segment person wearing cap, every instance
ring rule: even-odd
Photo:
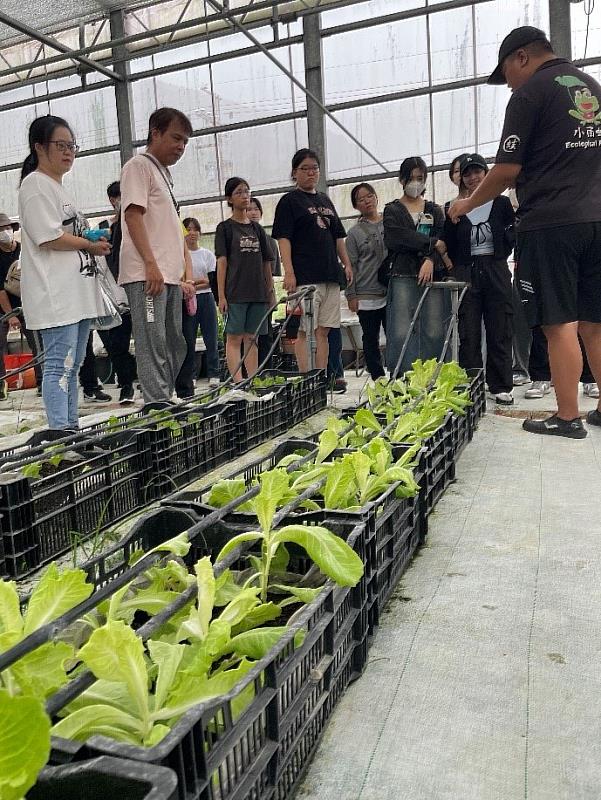
[[[485,327],[487,356],[486,367],[486,380],[490,391],[498,404],[513,405],[512,338],[512,322],[513,318],[511,276],[507,262],[514,245],[514,212],[508,196],[500,195],[492,200],[469,211],[454,224],[448,216],[445,220],[443,235],[453,266],[453,278],[469,283],[469,289],[461,304],[459,312],[459,363],[466,369],[482,368],[482,321]],[[461,164],[461,185],[469,198],[483,182],[488,171],[488,165],[480,154],[474,153],[465,157]]]
[[[12,310],[20,307],[21,303],[20,297],[7,291],[4,287],[10,267],[20,259],[21,245],[15,238],[15,233],[19,228],[19,224],[11,221],[6,213],[0,211],[0,309],[2,315],[10,314]],[[32,352],[32,358],[36,356],[38,349],[38,344],[33,332],[26,328],[22,313],[0,323],[0,400],[6,400],[8,396],[8,387],[5,379],[6,371],[4,361],[4,357],[7,352],[7,340],[9,329],[21,330],[27,341]],[[41,387],[42,375],[41,364],[37,363],[34,368],[38,386]]]
[[[578,385],[583,363],[577,336],[580,332],[596,383],[601,383],[601,85],[566,59],[556,57],[544,31],[528,26],[512,30],[500,45],[498,65],[487,81],[491,84],[508,84],[513,93],[508,105],[495,164],[477,190],[467,199],[456,201],[448,212],[454,221],[496,196],[506,188],[515,185],[518,197],[516,262],[520,290],[530,326],[541,325],[548,342],[552,377],[558,404],[557,412],[544,421],[524,420],[525,431],[581,439],[587,435],[578,410]],[[601,403],[587,415],[587,423],[601,427]]]

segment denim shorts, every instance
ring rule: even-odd
[[[268,331],[268,323],[267,319],[263,319],[267,313],[269,306],[267,303],[250,302],[252,303],[229,303],[225,328],[225,333],[233,335],[252,334],[265,335]]]

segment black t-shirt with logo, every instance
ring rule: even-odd
[[[518,232],[540,229],[575,223],[601,221],[601,86],[590,76],[578,69],[568,60],[557,58],[544,63],[524,85],[514,92],[507,107],[503,131],[495,162],[523,165],[516,184],[519,207],[517,214]]]
[[[245,224],[229,219],[217,226],[215,234],[215,254],[217,258],[227,257],[226,283],[225,290],[228,303],[268,302],[269,294],[263,266],[264,262],[271,262],[273,258],[264,229],[256,222]]]
[[[274,239],[286,238],[291,242],[292,262],[298,286],[317,283],[340,283],[341,271],[336,249],[336,240],[346,237],[346,232],[329,197],[323,193],[310,193],[296,189],[284,195],[277,204],[272,232]]]

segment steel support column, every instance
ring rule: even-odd
[[[122,165],[134,155],[134,124],[132,110],[131,83],[127,79],[130,72],[129,61],[121,58],[128,53],[124,45],[113,46],[113,56],[115,60],[115,70],[122,80],[116,81],[114,85],[121,160]],[[110,29],[111,39],[121,40],[124,36],[125,32],[124,12],[121,8],[110,12]]]
[[[310,94],[307,95],[307,119],[309,147],[313,149],[319,154],[322,165],[318,187],[320,191],[327,191],[327,163],[325,115],[323,110],[324,98],[321,28],[319,14],[303,17],[303,45],[305,65],[305,85]],[[320,103],[316,103],[310,96],[315,96]]]
[[[572,59],[571,32],[570,0],[549,0],[550,40],[555,53],[559,56],[568,59]]]

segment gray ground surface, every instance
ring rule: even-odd
[[[601,430],[592,429],[584,442],[524,434],[518,421],[489,414],[459,460],[457,482],[449,488],[433,515],[427,542],[404,577],[383,618],[364,675],[348,690],[327,728],[321,745],[297,797],[305,800],[596,800],[601,796],[601,671],[599,667],[601,648]]]

